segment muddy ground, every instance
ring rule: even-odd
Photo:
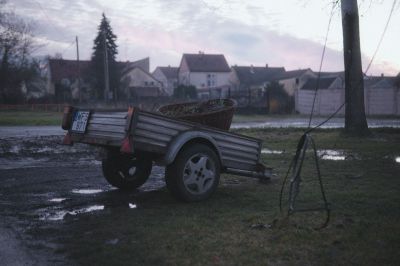
[[[85,215],[98,215],[102,212],[108,212],[113,208],[126,208],[128,212],[136,209],[135,197],[141,193],[153,190],[158,190],[165,186],[163,178],[164,168],[154,167],[151,177],[141,189],[133,193],[124,194],[112,188],[104,179],[101,172],[101,163],[97,155],[98,149],[85,145],[76,145],[72,147],[60,145],[62,136],[47,136],[43,137],[8,138],[0,140],[0,260],[2,265],[70,265],[74,263],[69,261],[61,249],[62,238],[56,232],[64,230],[66,221],[76,220]]]

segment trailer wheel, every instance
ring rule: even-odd
[[[177,156],[173,163],[166,167],[166,184],[173,196],[180,200],[188,202],[199,201],[204,200],[211,196],[218,186],[220,175],[220,166],[218,157],[214,151],[206,145],[202,144],[194,144],[183,149]]]
[[[145,183],[150,175],[152,168],[152,160],[144,156],[139,154],[135,157],[125,155],[115,151],[108,151],[106,158],[102,160],[102,166],[103,174],[105,178],[111,185],[123,190],[133,190],[139,187]]]

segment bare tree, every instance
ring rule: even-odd
[[[29,58],[29,56],[34,48],[33,41],[32,30],[31,26],[12,12],[5,10],[6,1],[0,1],[0,81],[0,102],[6,102],[12,98],[19,97],[21,96],[19,91],[21,84],[29,75],[28,70],[32,67]]]
[[[343,31],[344,55],[345,77],[345,99],[346,103],[345,116],[345,131],[350,134],[360,136],[369,134],[368,126],[365,114],[364,97],[364,85],[361,58],[359,24],[359,20],[357,0],[341,0],[342,21]]]

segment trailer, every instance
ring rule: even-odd
[[[105,152],[102,161],[102,169],[104,177],[111,185],[123,190],[133,190],[144,184],[150,175],[153,164],[165,166],[165,178],[167,187],[173,196],[180,200],[189,202],[205,200],[214,193],[218,185],[221,173],[226,173],[257,178],[267,181],[271,176],[271,169],[262,165],[260,156],[262,144],[261,140],[196,123],[189,122],[164,116],[160,114],[144,111],[138,108],[129,107],[128,111],[119,110],[115,111],[96,109],[90,110],[69,106],[65,106],[63,115],[62,128],[68,131],[63,140],[63,144],[83,143],[103,147]]]

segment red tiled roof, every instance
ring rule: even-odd
[[[58,83],[63,79],[65,78],[70,79],[76,79],[78,76],[78,63],[76,60],[54,59],[49,59],[49,67],[51,75],[51,81],[54,83]],[[80,61],[79,64],[79,70],[81,74],[86,72],[90,67],[90,61]]]
[[[71,80],[73,79],[77,79],[78,75],[78,63],[76,60],[54,59],[49,59],[49,67],[51,75],[51,81],[54,83],[59,83],[62,79],[66,78]],[[91,61],[85,60],[81,60],[83,61],[79,61],[79,69],[81,77],[84,77],[89,71],[91,67]],[[126,69],[132,66],[136,66],[137,62],[140,62],[146,59],[135,62],[117,62],[117,66],[121,69]]]

